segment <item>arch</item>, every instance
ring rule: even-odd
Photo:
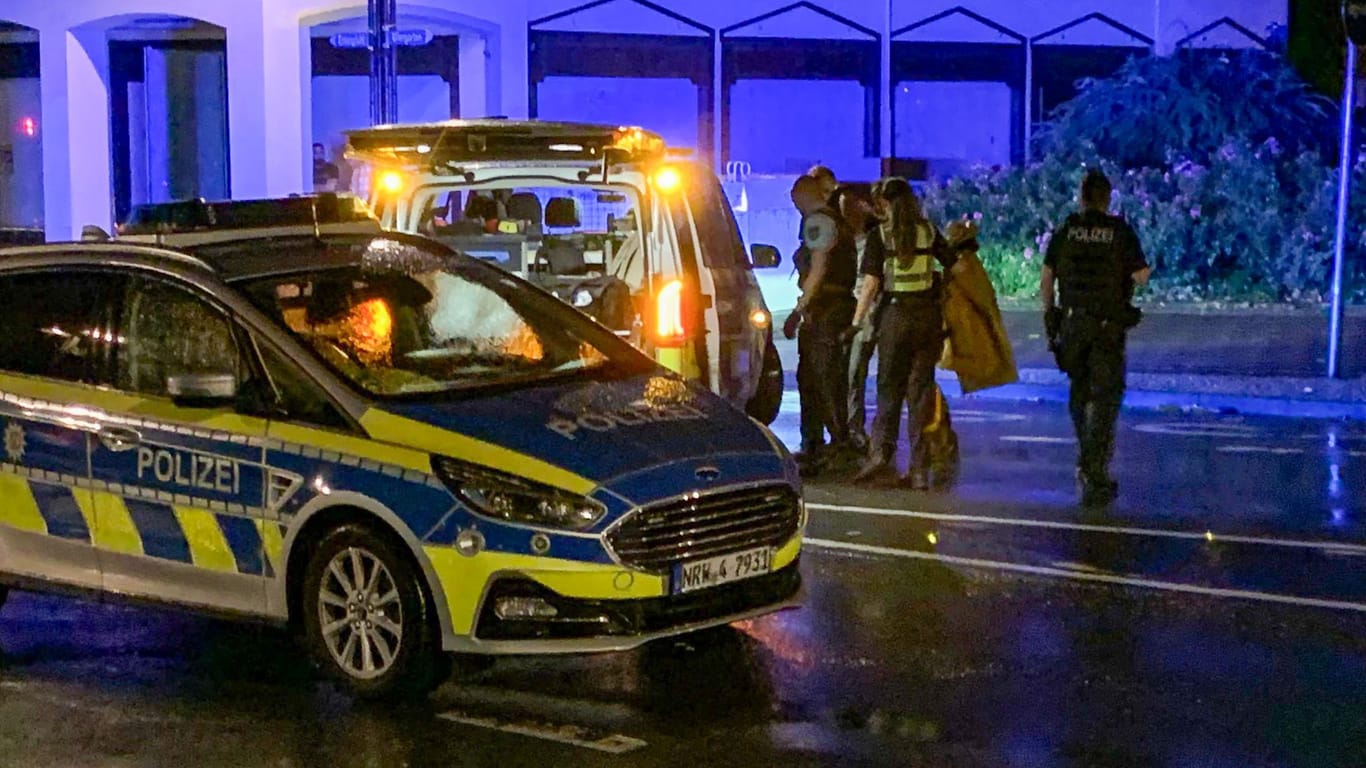
[[[1077,83],[1084,78],[1101,78],[1111,76],[1132,57],[1150,55],[1153,51],[1154,39],[1100,12],[1093,12],[1036,35],[1030,39],[1033,69],[1031,95],[1033,113],[1037,119],[1045,119],[1054,108],[1072,98],[1077,93]],[[1088,25],[1116,34],[1123,43],[1096,40],[1080,43],[1066,42],[1065,34]]]
[[[808,0],[802,0],[725,27],[720,32],[722,55],[721,97],[722,135],[722,162],[732,159],[734,113],[733,90],[740,81],[750,79],[777,80],[855,81],[864,91],[862,114],[863,140],[859,159],[868,160],[880,157],[882,87],[881,82],[881,33]],[[810,159],[828,163],[829,157],[816,157]]]
[[[0,20],[0,244],[42,241],[45,214],[43,165],[40,43],[37,30],[27,25]]]
[[[1178,49],[1204,47],[1193,44],[1211,32],[1219,31],[1231,34],[1235,37],[1241,37],[1263,49],[1269,48],[1269,42],[1232,18],[1225,16],[1202,27],[1177,41],[1175,47]],[[1224,48],[1228,46],[1210,46],[1217,48]]]
[[[1004,159],[1018,163],[1024,156],[1027,92],[1028,38],[1023,34],[961,5],[905,25],[893,31],[890,90],[889,97],[892,102],[892,157],[897,158],[904,147],[898,146],[897,133],[898,88],[902,82],[926,83],[922,88],[932,90],[928,97],[940,102],[956,97],[965,88],[988,88],[1004,86],[1009,89],[1008,104],[993,102],[1005,111],[1009,158],[991,158],[994,163]],[[988,125],[971,114],[957,114],[956,121],[970,121],[977,127],[989,129]],[[918,176],[932,175],[929,168],[907,167],[905,175]],[[985,161],[984,157],[963,157],[964,162]],[[995,136],[988,140],[982,138],[981,143],[994,145]],[[958,132],[957,137],[968,136],[969,132]]]
[[[197,196],[220,198],[231,197],[231,171],[229,153],[227,54],[227,27],[218,22],[229,20],[213,13],[217,20],[175,12],[162,13],[159,3],[146,3],[153,10],[98,17],[74,26],[72,31],[93,59],[108,61],[104,79],[108,93],[111,188],[115,221],[121,221],[136,204]],[[93,46],[104,46],[100,51],[88,50]],[[190,9],[202,3],[188,2]]]
[[[709,157],[713,150],[715,54],[715,28],[647,0],[593,0],[528,22],[528,102],[530,117],[644,124],[663,133],[672,144],[696,145],[701,155]],[[581,86],[564,82],[546,82],[572,78],[588,83],[603,79],[643,81],[634,87],[638,91],[666,88],[671,98],[653,98],[657,109],[667,104],[670,112],[652,121],[646,120],[651,100],[637,92],[615,106],[616,113],[604,114],[598,109],[577,115],[574,95]]]

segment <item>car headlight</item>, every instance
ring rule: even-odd
[[[591,527],[606,515],[606,507],[595,500],[519,477],[446,457],[437,456],[432,459],[433,470],[454,495],[478,514],[514,523],[575,530]]]

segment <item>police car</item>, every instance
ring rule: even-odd
[[[695,383],[666,370],[602,326],[494,265],[459,255],[425,238],[383,232],[330,233],[315,231],[175,248],[116,241],[0,249],[0,588],[88,592],[286,623],[299,630],[323,669],[361,696],[423,691],[443,679],[448,652],[498,654],[620,650],[658,638],[758,616],[795,604],[800,588],[798,561],[805,512],[792,459],[767,429]]]
[[[358,166],[352,181],[386,227],[432,236],[460,251],[487,260],[523,276],[598,319],[664,365],[704,385],[767,424],[779,414],[783,387],[781,364],[772,337],[771,318],[752,269],[779,265],[777,249],[758,244],[747,254],[722,186],[710,169],[671,150],[659,135],[635,127],[490,119],[379,127],[348,132],[348,159]]]

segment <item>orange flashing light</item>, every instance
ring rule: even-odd
[[[384,192],[390,194],[395,194],[402,190],[404,186],[404,177],[402,173],[398,171],[390,170],[379,173],[379,188]]]
[[[661,346],[680,346],[685,342],[687,334],[684,319],[683,294],[683,283],[679,280],[673,280],[666,284],[658,293],[656,301],[657,308],[656,329],[657,343]]]
[[[677,169],[672,167],[665,167],[656,173],[654,179],[656,187],[661,191],[667,193],[675,191],[682,185],[682,179],[681,175]]]

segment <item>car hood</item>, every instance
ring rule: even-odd
[[[645,375],[613,380],[580,380],[540,384],[494,394],[458,398],[436,402],[383,404],[361,422],[376,438],[479,463],[585,494],[618,480],[635,488],[634,497],[646,490],[640,485],[653,486],[660,496],[697,486],[700,478],[723,484],[790,480],[790,460],[769,432],[714,394],[673,376]],[[675,464],[688,463],[687,479],[680,478]],[[724,477],[712,477],[712,470],[724,470]]]

